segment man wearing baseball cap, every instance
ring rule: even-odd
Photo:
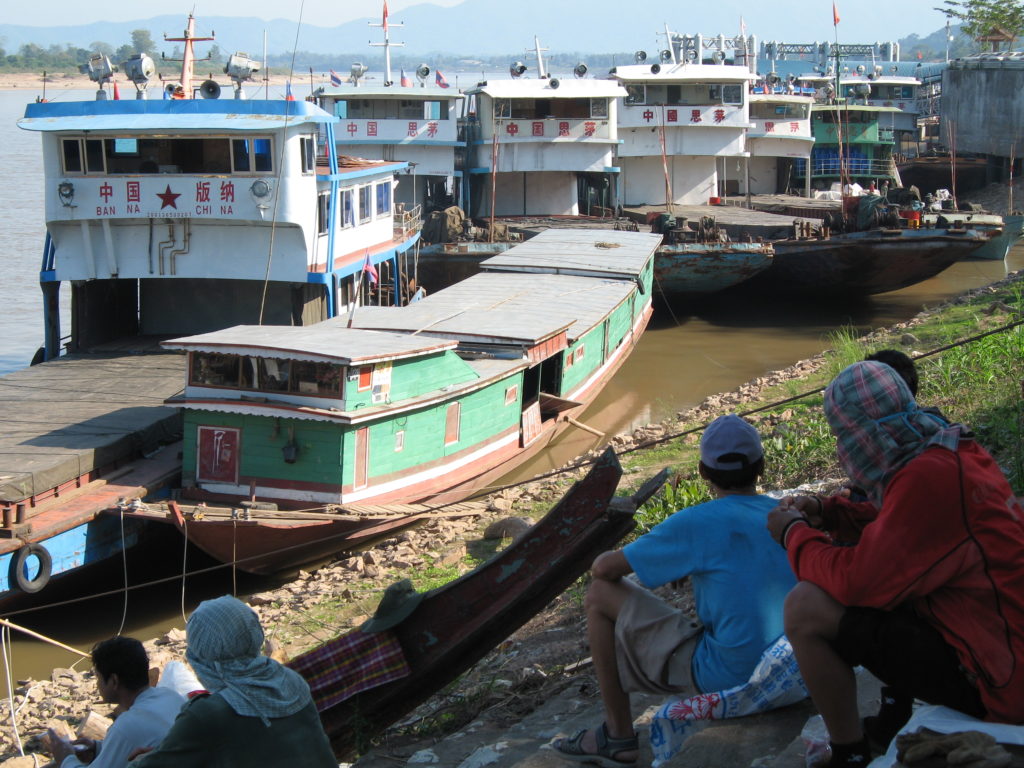
[[[595,559],[585,603],[590,648],[606,712],[606,723],[552,743],[553,750],[569,760],[606,766],[634,765],[638,748],[629,699],[630,691],[675,694],[719,691],[747,682],[764,651],[783,633],[782,608],[787,592],[796,584],[792,571],[765,528],[767,514],[778,502],[756,493],[756,483],[764,468],[763,447],[756,429],[733,413],[716,419],[705,430],[701,439],[699,473],[711,487],[714,500],[679,511],[622,549],[605,552]],[[697,620],[657,598],[650,589],[687,577],[692,581]],[[634,572],[644,588],[623,577]]]

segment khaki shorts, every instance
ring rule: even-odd
[[[674,609],[647,589],[634,588],[624,603],[615,624],[615,648],[620,681],[626,692],[650,692],[664,694],[699,691],[693,679],[691,665],[695,649],[703,634],[703,627],[699,620],[691,619],[680,610]]]

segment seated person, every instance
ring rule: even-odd
[[[867,360],[848,367],[827,387],[823,409],[837,439],[838,460],[851,479],[868,492],[869,501],[857,504],[839,496],[786,498],[769,516],[769,529],[786,550],[799,582],[785,601],[785,628],[811,696],[829,729],[832,751],[829,766],[862,766],[871,761],[869,740],[887,743],[910,717],[913,698],[950,707],[973,716],[1008,723],[1024,723],[1024,582],[1020,577],[1024,545],[1024,510],[995,462],[962,425],[953,425],[917,407],[905,382],[890,366]],[[860,722],[853,667],[863,665],[886,684],[879,716]],[[838,546],[828,533],[843,530],[854,546]]]
[[[746,682],[766,649],[782,634],[782,603],[796,579],[764,529],[767,514],[777,501],[756,493],[756,482],[764,467],[763,450],[757,430],[733,413],[717,419],[705,429],[700,446],[699,473],[711,487],[714,500],[677,512],[621,550],[607,551],[595,559],[585,604],[589,642],[607,719],[599,728],[554,741],[552,746],[562,757],[579,762],[597,762],[602,765],[634,765],[638,746],[629,699],[629,691],[675,694],[721,691]],[[699,623],[624,577],[633,572],[650,589],[690,576]]]
[[[209,693],[192,697],[157,748],[133,760],[131,768],[188,768],[192,766],[259,766],[263,768],[337,768],[337,764],[304,678],[261,653],[265,638],[257,616],[250,607],[230,595],[202,602],[188,620],[186,658]]]
[[[88,764],[96,768],[122,768],[128,764],[130,754],[139,748],[153,747],[163,739],[177,716],[185,700],[180,694],[167,688],[150,686],[148,657],[141,643],[133,638],[118,636],[98,643],[91,653],[99,694],[104,702],[117,705],[121,711],[103,740],[79,739],[70,743],[50,733],[54,762],[62,768],[76,768]]]

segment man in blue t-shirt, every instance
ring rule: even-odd
[[[715,500],[679,511],[623,549],[605,552],[595,559],[585,605],[588,621],[588,639],[606,713],[605,724],[553,742],[553,749],[566,759],[608,766],[635,764],[638,744],[628,697],[633,690],[677,695],[719,691],[747,682],[765,649],[783,633],[782,610],[785,597],[796,582],[787,560],[766,529],[767,514],[778,502],[756,493],[756,482],[764,467],[763,448],[757,431],[740,417],[729,413],[708,425],[701,439],[699,473],[709,484]],[[689,576],[694,592],[697,621],[624,577],[634,572],[643,585],[651,589]]]

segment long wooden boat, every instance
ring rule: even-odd
[[[544,448],[585,409],[634,348],[652,313],[653,258],[659,235],[601,230],[549,230],[482,263],[482,272],[405,307],[366,307],[310,327],[242,326],[167,342],[163,345],[189,353],[189,375],[183,394],[166,402],[184,409],[183,497],[216,505],[274,505],[282,509],[335,505],[351,516],[353,506],[455,503],[493,482]],[[339,549],[363,527],[377,528],[388,523],[291,519],[287,524],[257,514],[250,521],[194,519],[180,528],[200,548],[245,570],[265,572],[319,558],[332,539]]]
[[[371,738],[461,674],[542,609],[589,568],[596,554],[611,548],[634,527],[632,512],[664,484],[665,472],[647,482],[632,498],[611,501],[622,472],[613,450],[609,449],[544,518],[491,560],[449,584],[429,592],[405,619],[387,631],[399,645],[410,674],[337,701],[339,691],[350,684],[358,669],[339,676],[330,672],[332,647],[338,649],[337,667],[352,663],[347,650],[356,630],[290,663],[309,679],[326,732],[339,759],[347,758]]]
[[[846,233],[818,239],[793,239],[774,241],[775,256],[770,268],[751,278],[741,288],[784,295],[857,297],[897,290],[935,276],[957,261],[967,257],[987,242],[988,234],[974,229],[949,227],[944,229],[923,229],[895,228]]]

